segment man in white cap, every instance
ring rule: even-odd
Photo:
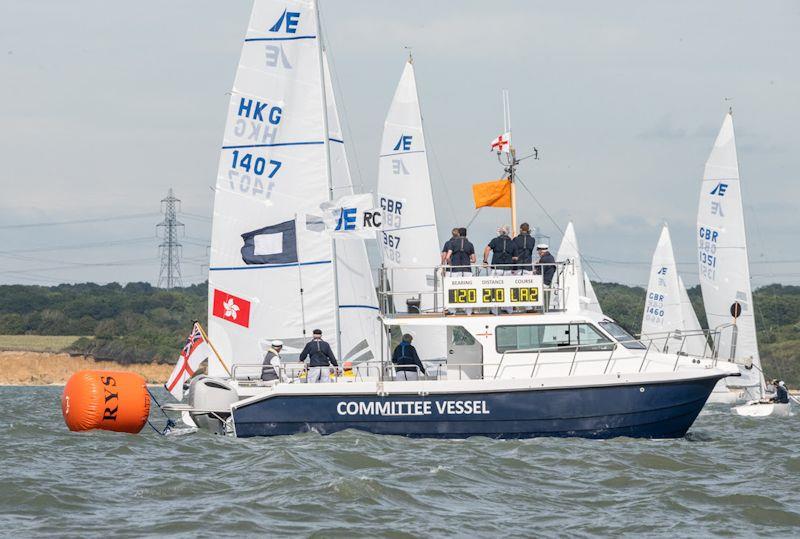
[[[283,342],[279,340],[271,340],[270,347],[265,356],[262,369],[261,378],[262,381],[271,381],[280,380],[284,378],[281,372],[281,361],[280,352],[283,346]]]

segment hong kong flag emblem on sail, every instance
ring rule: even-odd
[[[216,317],[223,319],[248,329],[249,325],[251,302],[220,290],[214,289],[212,314]]]

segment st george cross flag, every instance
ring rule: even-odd
[[[507,132],[499,136],[491,142],[491,150],[494,150],[498,152],[510,152],[510,143],[511,133]]]
[[[192,331],[180,353],[178,361],[167,382],[164,387],[178,400],[181,400],[183,396],[183,386],[184,382],[192,377],[200,366],[202,362],[208,358],[210,354],[210,349],[197,324],[195,323]]]

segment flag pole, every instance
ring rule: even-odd
[[[503,89],[502,95],[503,99],[504,131],[509,133],[509,149],[510,161],[508,169],[509,174],[510,186],[511,224],[510,237],[515,238],[518,229],[517,224],[516,192],[515,177],[515,167],[517,163],[515,150],[511,144],[511,131],[510,102],[509,93],[507,89]]]
[[[228,376],[232,378],[232,374],[230,370],[226,364],[222,359],[220,355],[208,337],[199,321],[194,321],[204,339],[209,345],[212,350],[216,356],[218,360],[228,374]]]

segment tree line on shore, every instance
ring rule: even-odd
[[[0,285],[0,335],[83,335],[65,351],[126,364],[145,362],[174,362],[195,318],[205,325],[207,316],[207,283],[168,290],[157,288],[147,283],[107,284],[82,283],[52,286]],[[794,386],[800,384],[800,286],[773,284],[757,289],[753,294],[760,352],[767,377],[781,377]],[[639,333],[645,300],[645,289],[613,283],[593,283],[603,311],[634,333]],[[698,285],[688,291],[702,326],[706,325],[700,290]]]

